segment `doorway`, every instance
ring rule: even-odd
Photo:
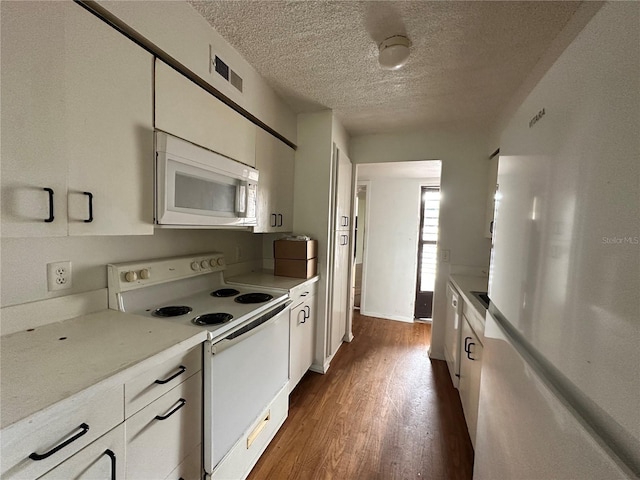
[[[414,318],[422,320],[431,319],[433,310],[433,295],[435,284],[437,261],[437,248],[440,201],[440,187],[426,187],[421,188],[420,209],[420,225],[419,232],[418,253],[415,307]]]
[[[358,190],[354,187],[354,217],[357,216],[356,249],[351,287],[354,294],[360,293],[360,315],[407,322],[415,322],[416,274],[418,267],[418,250],[422,187],[427,186],[439,188],[440,182],[441,162],[437,160],[393,162],[356,165],[356,185],[366,185],[366,196],[362,188]],[[362,271],[361,282],[357,276]]]

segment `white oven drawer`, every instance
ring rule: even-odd
[[[286,419],[288,414],[288,388],[284,388],[270,404],[267,409],[262,412],[258,419],[235,445],[229,453],[220,463],[212,475],[212,480],[245,479],[257,462]]]
[[[124,420],[122,396],[122,385],[109,388],[94,388],[61,402],[3,430],[1,438],[2,468],[0,475],[4,480],[15,479],[37,478],[45,473],[116,426]]]
[[[125,402],[125,418],[128,418],[200,370],[202,366],[202,347],[198,345],[192,349],[144,372],[126,383],[124,388]]]

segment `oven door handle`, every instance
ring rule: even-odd
[[[219,354],[223,351],[253,335],[270,326],[279,316],[283,312],[293,303],[290,299],[284,303],[276,307],[270,311],[260,316],[258,319],[254,320],[225,338],[217,342],[211,346],[211,354],[214,355]],[[242,333],[237,333],[242,331]]]

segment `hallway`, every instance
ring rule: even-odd
[[[445,362],[429,359],[427,353],[432,325],[423,323],[412,324],[366,317],[355,312],[353,323],[354,341],[340,348],[326,376],[308,372],[290,396],[289,417],[249,476],[249,480],[332,479],[348,480],[443,479],[468,479],[472,477],[473,451],[466,427],[458,394],[451,383]]]

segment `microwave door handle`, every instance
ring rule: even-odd
[[[247,191],[248,183],[245,181],[240,181],[238,185],[236,196],[236,213],[241,214],[245,214],[247,207]]]

